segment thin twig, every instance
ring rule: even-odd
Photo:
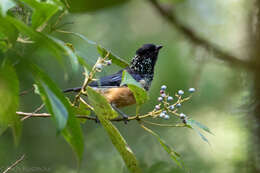
[[[32,88],[21,92],[19,95],[20,96],[26,95],[27,94],[31,92],[31,90],[32,92],[34,88],[32,86]]]
[[[28,39],[30,38],[24,38],[26,39],[19,37],[18,37],[16,41],[22,43],[28,44],[32,44],[35,42]]]
[[[215,56],[217,58],[224,61],[229,63],[232,65],[236,65],[241,66],[248,69],[255,68],[253,69],[258,68],[257,64],[247,60],[243,60],[238,58],[231,54],[222,50],[216,45],[201,37],[190,28],[185,25],[177,19],[174,9],[168,10],[170,9],[166,8],[156,0],[148,0],[152,5],[160,14],[160,15],[176,28],[188,39],[193,43],[202,47],[209,51],[211,51]]]
[[[36,113],[40,111],[45,105],[44,103],[42,104],[37,108],[35,110],[33,113]],[[21,121],[23,121],[31,117],[30,115],[26,116],[25,115],[22,119],[21,117]]]
[[[44,103],[42,104],[37,108],[35,109],[34,113],[38,113],[45,105]]]
[[[30,117],[28,118],[35,117],[47,118],[51,117],[51,114],[47,113],[33,113],[21,112],[17,111],[16,114],[23,117]],[[76,115],[76,118],[79,118],[92,120],[96,120],[96,117],[94,117],[86,115]],[[115,119],[110,119],[110,121],[117,121],[117,122],[121,121],[125,121],[125,118],[113,118]],[[138,118],[135,116],[130,116],[129,115],[128,120],[135,120]],[[140,117],[139,115],[139,118],[143,118],[147,117],[147,115],[144,115]]]
[[[68,11],[64,10],[58,17],[58,18],[55,23],[51,28],[52,28],[52,31],[57,29],[58,28],[57,25],[59,24],[66,13]]]
[[[44,118],[51,117],[51,114],[45,113],[36,113],[36,111],[37,111],[43,107],[45,105],[41,105],[40,107],[35,110],[35,112],[31,113],[21,112],[17,111],[16,114],[23,117],[21,120],[23,121],[24,120],[33,117],[40,117]],[[127,121],[135,120],[139,121],[149,117],[155,118],[162,113],[163,110],[158,110],[154,109],[154,110],[143,115],[137,115],[129,116],[127,119]],[[179,99],[173,104],[171,105],[175,106],[179,103],[185,102],[191,99],[192,95],[189,96],[183,99],[181,95],[176,94],[176,97]],[[178,109],[172,110],[171,110],[169,105],[167,104],[169,103],[164,103],[165,105],[165,109],[172,114],[178,117],[180,117],[181,116],[177,113]],[[76,115],[76,118],[80,118],[85,119],[92,120],[96,121],[96,117],[94,117],[87,115]],[[85,100],[80,97],[79,96],[79,100],[86,106],[93,111],[94,110]],[[122,121],[126,122],[126,119],[121,117],[116,117],[118,118],[109,119],[107,120],[119,122]],[[153,125],[159,125],[154,123]],[[170,125],[166,125],[164,126],[168,126]],[[172,125],[169,126],[173,127]],[[152,124],[152,122],[149,123]],[[83,87],[85,86],[84,84]]]
[[[70,6],[67,0],[65,0],[65,4],[68,10],[70,7]]]
[[[184,127],[187,125],[183,124],[164,124],[156,123],[144,120],[140,120],[143,122],[148,124],[153,125],[164,127]]]
[[[22,155],[20,159],[19,159],[5,170],[3,173],[6,173],[13,168],[23,160],[25,156],[25,155],[26,154]]]
[[[85,74],[85,77],[84,82],[82,86],[80,91],[79,92],[75,97],[73,104],[75,106],[81,95],[81,94],[85,93],[86,89],[86,88],[90,82],[92,82],[96,72],[97,72],[96,68],[97,64],[99,64],[101,60],[105,60],[105,59],[109,57],[110,53],[109,51],[104,58],[103,56],[102,59],[101,58],[97,60],[97,61],[94,66],[93,65],[91,72],[90,70],[89,74]]]
[[[87,103],[81,96],[80,99],[80,100],[85,106],[93,111],[94,111],[94,108]]]
[[[33,117],[37,117],[46,118],[51,117],[51,114],[47,113],[33,113],[23,112],[17,111],[16,114],[20,116],[25,117],[29,116],[30,118]],[[127,120],[136,120],[146,118],[153,115],[153,113],[153,112],[143,115],[141,115],[137,117],[136,115],[132,116],[129,116]],[[96,120],[96,117],[94,117],[86,115],[76,115],[76,118],[79,118],[92,120]],[[119,118],[109,119],[111,121],[125,121],[125,118],[117,117]],[[158,111],[154,113],[154,114],[156,113],[157,114],[161,112],[162,111]]]

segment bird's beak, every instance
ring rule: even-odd
[[[157,50],[159,50],[164,46],[160,45],[158,45],[156,46]]]

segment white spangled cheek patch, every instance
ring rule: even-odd
[[[143,60],[143,64],[147,65],[152,63],[152,60],[149,58],[147,58]]]

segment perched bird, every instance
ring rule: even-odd
[[[97,81],[92,82],[88,85],[94,88],[99,92],[104,95],[104,96],[116,111],[118,111],[124,118],[128,117],[117,108],[123,107],[137,103],[133,94],[127,86],[120,86],[122,78],[122,73],[125,69],[136,81],[140,83],[143,88],[148,91],[150,87],[153,80],[154,74],[154,69],[157,59],[159,51],[162,47],[161,45],[148,44],[144,44],[143,46],[136,51],[136,54],[132,60],[129,66],[122,70],[121,70],[114,74],[102,77]],[[78,92],[81,90],[81,86],[77,88],[72,88],[62,91],[65,92]]]

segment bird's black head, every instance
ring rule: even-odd
[[[132,60],[130,65],[130,69],[137,73],[141,74],[153,74],[154,70],[155,63],[156,63],[159,51],[162,47],[161,45],[148,44],[144,44],[143,46],[136,51],[136,55]]]
[[[144,44],[143,46],[136,51],[136,55],[138,55],[142,57],[152,57],[156,58],[158,57],[154,55],[158,55],[159,50],[163,47],[161,45],[157,46],[153,44]]]
[[[132,60],[129,67],[132,73],[140,75],[144,81],[144,83],[143,84],[145,89],[148,90],[150,87],[151,83],[153,79],[154,73],[154,67],[156,63],[159,51],[162,47],[161,45],[148,44],[144,44],[143,46],[136,51],[136,55],[135,56]]]

